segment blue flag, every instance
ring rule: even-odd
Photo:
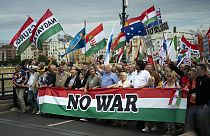
[[[107,64],[109,64],[110,53],[110,49],[112,44],[113,34],[115,26],[114,24],[111,32],[110,35],[110,36],[107,43],[106,48],[106,55],[104,61],[105,66]]]
[[[66,50],[65,54],[61,55],[61,57],[63,57],[67,54],[75,50],[85,47],[86,43],[85,38],[85,26],[80,32],[76,34],[76,35],[71,41],[67,49]]]
[[[139,23],[135,23],[133,24],[122,28],[121,31],[123,33],[125,33],[126,37],[126,41],[129,42],[129,41],[133,36],[137,36],[137,35],[141,36],[145,36],[146,35],[146,31],[142,22],[137,22]]]

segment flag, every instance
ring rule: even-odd
[[[128,42],[129,44],[129,40],[134,36],[138,36],[137,35],[141,36],[145,36],[146,35],[146,31],[143,24],[140,22],[127,26],[123,27],[121,30],[122,33],[125,33],[127,43]]]
[[[199,47],[197,46],[198,45],[192,44],[188,41],[187,40],[184,36],[182,36],[181,41],[181,48],[183,49],[187,49],[191,48],[193,50],[199,50]]]
[[[180,90],[176,90],[174,94],[174,96],[173,94],[169,101],[169,104],[167,105],[179,106],[181,102],[182,94]]]
[[[130,41],[128,54],[127,57],[127,63],[130,63],[131,62],[131,58],[132,50],[133,46],[132,41]]]
[[[38,48],[40,50],[42,50],[42,46],[43,42],[49,38],[51,36],[59,32],[63,29],[58,21],[49,9],[46,12],[40,19],[36,25],[32,32],[32,37],[31,35],[30,41],[34,43]]]
[[[159,64],[162,65],[165,63],[167,55],[166,55],[168,51],[168,43],[169,45],[167,38],[167,34],[164,34],[163,32],[163,36],[162,43],[159,50],[159,58],[160,56]]]
[[[168,54],[168,58],[172,61],[176,61],[177,59],[177,37],[176,36],[171,40],[169,49]]]
[[[110,50],[112,42],[113,35],[114,29],[114,24],[111,32],[110,35],[110,36],[107,43],[106,48],[106,55],[104,61],[105,66],[107,64],[109,64],[110,52]]]
[[[86,44],[85,48],[82,49],[82,51],[86,56],[90,56],[94,54],[105,47],[106,46],[105,35],[103,30],[103,26],[102,23],[99,25],[88,34],[87,33],[86,40]]]
[[[141,16],[142,16],[142,22],[147,28],[154,27],[152,26],[158,25],[158,21],[156,12],[154,6],[151,7],[143,12]]]
[[[129,24],[138,23],[136,22],[141,22],[148,28],[152,27],[156,25],[158,25],[158,19],[157,14],[155,10],[154,6],[153,6],[149,8],[143,12],[140,16],[128,19],[127,22]]]
[[[208,41],[210,46],[210,27],[205,36],[206,37],[208,37]]]
[[[122,56],[125,55],[126,55],[126,46],[122,46],[119,50],[119,54],[116,55],[118,55],[117,59],[117,63],[120,63],[122,59]]]
[[[11,41],[10,44],[11,45],[15,46],[17,49],[18,56],[19,55],[21,55],[27,48],[31,43],[30,40],[30,36],[32,35],[32,31],[35,27],[36,26],[36,22],[30,17],[29,16],[27,20],[16,34]]]
[[[142,49],[141,50],[142,46],[142,41],[140,39],[140,44],[138,48],[135,60],[143,60],[142,51],[141,53]]]
[[[111,49],[114,51],[115,51],[122,47],[122,46],[126,46],[125,34],[121,32],[120,32],[118,36],[112,45]]]
[[[161,15],[160,8],[156,11],[157,18],[158,20],[158,24],[162,24],[162,19]]]
[[[62,57],[71,52],[78,49],[85,47],[86,42],[85,39],[85,26],[80,32],[76,34],[76,35],[71,41],[68,47],[65,52],[66,53],[61,56]]]

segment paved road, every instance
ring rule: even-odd
[[[161,132],[151,133],[147,134],[140,132],[140,129],[136,128],[135,123],[136,125],[136,122],[130,121],[127,126],[114,126],[104,121],[96,121],[94,120],[86,122],[79,121],[79,118],[74,118],[61,116],[57,116],[48,114],[42,115],[36,115],[29,113],[21,114],[16,112],[12,112],[8,111],[10,112],[0,112],[0,132],[1,136],[11,136],[15,135],[28,136],[48,136],[46,135],[55,136],[67,136],[65,135],[72,136],[141,136],[157,136],[161,135]]]

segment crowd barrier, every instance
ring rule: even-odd
[[[41,112],[59,115],[79,117],[90,118],[108,119],[131,120],[153,121],[166,122],[172,122],[185,123],[186,110],[187,106],[187,96],[185,91],[176,89],[143,88],[141,89],[129,88],[104,88],[92,89],[88,90],[88,93],[84,94],[82,90],[70,90],[62,88],[50,87],[39,88],[39,103]]]

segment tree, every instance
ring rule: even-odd
[[[38,60],[40,62],[45,62],[46,66],[47,65],[49,64],[49,60],[48,59],[45,55],[39,55]]]

